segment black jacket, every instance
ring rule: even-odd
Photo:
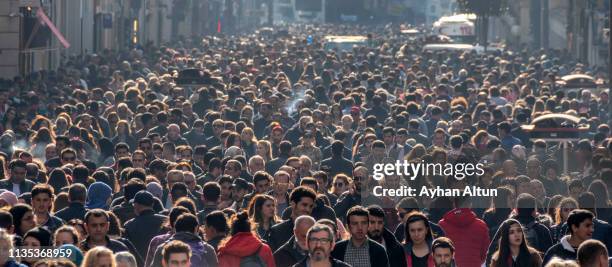
[[[267,172],[272,175],[278,171],[286,162],[289,157],[286,155],[282,155],[282,154],[277,157],[271,160],[267,163],[266,164],[266,172]]]
[[[29,193],[35,185],[35,183],[30,180],[26,179],[19,184],[20,192],[21,190],[20,194],[27,193]],[[5,190],[13,192],[13,185],[9,177],[6,179],[0,180],[0,189],[5,189]],[[19,195],[16,196],[19,197]]]
[[[382,235],[385,245],[386,252],[389,260],[390,267],[403,267],[407,266],[406,258],[404,252],[402,245],[398,241],[395,237],[386,227],[383,231]]]
[[[72,219],[78,219],[83,220],[85,215],[88,210],[88,209],[85,208],[83,203],[78,203],[74,202],[69,204],[69,206],[62,209],[54,214],[57,217],[67,222],[71,220]]]
[[[339,173],[343,173],[351,177],[352,177],[353,163],[349,160],[343,157],[333,157],[325,159],[321,162],[320,167],[323,170],[327,170],[329,178],[332,178]]]
[[[552,246],[545,254],[543,260],[542,266],[545,266],[553,257],[557,257],[564,260],[576,260],[577,256],[577,252],[569,243],[569,236],[562,237],[560,242]]]
[[[385,248],[377,242],[372,240],[368,238],[367,243],[368,241],[369,250],[370,266],[383,267],[389,267],[389,260],[387,256]],[[332,257],[337,259],[341,261],[345,261],[345,255],[347,248],[348,242],[351,242],[349,238],[348,240],[344,240],[336,243],[335,247],[331,254]]]
[[[331,257],[329,258],[332,267],[351,267],[351,266],[344,262]],[[307,257],[300,262],[292,266],[293,267],[306,267],[308,266],[307,262],[308,262],[309,257]],[[277,266],[278,266],[280,267],[281,266],[277,264]]]
[[[297,246],[295,238],[291,238],[282,246],[273,254],[276,265],[280,267],[283,266],[292,266],[297,263],[303,260],[307,256],[307,252],[305,250],[304,254],[300,253],[296,248]]]
[[[293,220],[290,219],[275,225],[270,228],[270,234],[266,239],[270,247],[274,252],[280,248],[284,244],[293,236],[293,232],[294,224]]]
[[[149,243],[152,238],[162,233],[163,231],[163,226],[167,219],[167,217],[155,214],[153,210],[145,210],[139,215],[125,223],[125,237],[133,243],[140,255],[146,255],[147,253]]]

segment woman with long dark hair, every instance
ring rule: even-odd
[[[429,220],[422,212],[411,212],[407,217],[405,225],[405,241],[403,245],[406,256],[407,267],[433,267],[434,263],[430,249],[433,241],[433,236]]]
[[[271,227],[281,220],[276,216],[276,200],[270,195],[257,194],[251,201],[248,208],[249,217],[252,224],[256,225],[256,229],[257,233],[261,239],[266,239],[269,233]]]
[[[239,266],[242,259],[257,253],[261,259],[265,262],[266,266],[271,267],[276,267],[275,262],[270,247],[259,239],[252,231],[252,226],[246,211],[243,211],[233,215],[231,219],[230,236],[219,245],[218,254],[219,266]]]
[[[528,245],[521,225],[517,220],[509,219],[502,223],[498,231],[500,232],[500,238],[498,248],[492,258],[490,266],[493,267],[539,267],[542,263],[542,259],[537,250]]]

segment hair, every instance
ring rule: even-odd
[[[566,206],[572,204],[576,210],[579,206],[577,201],[570,197],[565,197],[567,198],[563,198],[555,208],[555,224],[560,225],[564,223],[563,219],[561,216],[561,209]]]
[[[579,264],[572,260],[564,260],[557,257],[553,257],[545,266],[546,267],[580,267]]]
[[[307,197],[307,198],[311,198],[314,202],[316,199],[316,192],[312,189],[308,187],[304,186],[298,186],[292,190],[289,197],[290,201],[296,204],[300,202],[302,198]]]
[[[229,225],[225,213],[217,210],[210,213],[206,216],[205,220],[205,224],[207,227],[211,227],[213,228],[218,232],[226,233],[229,232]]]
[[[115,260],[117,264],[121,262],[122,263],[123,263],[129,267],[137,267],[137,262],[135,257],[134,256],[134,255],[127,251],[123,251],[115,254]]]
[[[333,179],[331,187],[329,191],[329,193],[333,193],[336,189],[335,184],[337,180],[341,180],[344,181],[345,184],[348,185],[352,182],[352,179],[346,175],[341,173],[342,174],[337,174]]]
[[[108,214],[105,210],[101,209],[91,209],[85,214],[84,218],[84,222],[87,223],[88,223],[88,219],[91,217],[105,217],[107,221],[111,222],[110,221],[110,218]]]
[[[115,267],[116,265],[115,259],[114,259],[112,250],[109,249],[105,247],[99,246],[97,246],[87,251],[83,260],[81,267],[94,267],[98,266],[98,261],[100,257],[106,256],[111,258],[111,267]]]
[[[407,218],[405,222],[405,244],[412,243],[409,232],[409,224],[417,222],[421,220],[426,228],[426,236],[425,240],[429,243],[429,240],[433,240],[433,235],[430,222],[426,215],[424,213],[417,211],[413,211],[407,215]]]
[[[257,225],[265,223],[262,212],[262,208],[266,201],[272,201],[276,206],[276,199],[270,195],[262,194],[256,194],[252,199],[249,204],[248,209],[248,213],[252,223]],[[277,217],[276,212],[272,218],[270,218],[270,224],[271,226],[275,224],[281,220]]]
[[[13,236],[5,229],[0,229],[0,241],[4,241],[7,243],[8,247],[9,250],[13,248],[14,246],[13,240]]]
[[[33,198],[39,194],[48,194],[48,195],[52,200],[55,196],[54,192],[53,187],[52,187],[48,184],[36,184],[31,191],[31,197]]]
[[[176,232],[188,232],[192,233],[195,232],[199,225],[198,220],[196,216],[190,213],[184,213],[179,216],[174,224],[175,233]]]
[[[78,246],[80,238],[80,235],[76,228],[73,227],[68,225],[65,225],[59,228],[55,231],[53,240],[57,240],[57,236],[61,233],[63,232],[71,234],[73,239],[73,244],[77,246]]]
[[[369,215],[379,218],[385,218],[385,213],[383,209],[378,205],[371,205],[367,207],[367,208]]]
[[[21,226],[21,221],[27,212],[33,212],[32,207],[26,204],[18,204],[14,206],[9,210],[13,218],[13,222],[14,230],[15,234],[19,236],[23,236],[25,233],[22,232],[20,228]]]
[[[9,229],[14,225],[13,221],[13,217],[11,213],[6,210],[1,210],[0,208],[0,229]]]
[[[244,211],[242,211],[233,215],[230,220],[230,233],[232,236],[243,232],[251,232],[251,224],[248,218],[248,212]]]
[[[308,241],[314,232],[315,233],[323,231],[327,232],[328,234],[329,239],[332,240],[332,245],[335,241],[335,231],[328,226],[328,225],[318,222],[317,222],[309,229],[306,236]]]
[[[364,216],[367,218],[369,214],[367,209],[366,209],[362,206],[356,205],[358,206],[354,206],[348,210],[346,216],[346,220],[347,224],[350,224],[350,217],[355,216]]]
[[[194,215],[197,214],[197,208],[195,203],[192,199],[187,196],[185,196],[176,200],[174,204],[175,207],[183,207],[187,209],[189,213],[194,214]]]
[[[169,261],[171,254],[183,254],[181,253],[187,254],[187,258],[191,258],[192,252],[190,246],[185,243],[181,241],[177,240],[174,240],[165,244],[163,247],[161,252],[163,261],[167,263]]]
[[[521,225],[518,220],[512,219],[506,219],[500,226],[498,231],[500,237],[497,251],[494,253],[493,258],[497,263],[496,267],[497,266],[504,267],[511,267],[508,265],[508,261],[512,256],[510,249],[510,245],[509,236],[511,226],[516,224],[520,227],[523,234],[518,256],[516,260],[518,266],[535,266],[536,264],[532,255],[532,254],[536,253],[534,249],[528,246],[526,238]]]
[[[570,213],[567,219],[568,231],[571,234],[573,234],[572,226],[580,227],[578,226],[584,221],[588,219],[593,220],[594,216],[594,214],[590,211],[582,209],[577,209],[570,212]]]
[[[213,202],[217,202],[220,196],[221,192],[221,188],[218,182],[208,182],[202,187],[203,197],[204,197],[206,201]]]
[[[435,239],[434,239],[432,243],[431,249],[432,253],[438,248],[446,248],[451,250],[451,253],[454,253],[455,249],[454,244],[451,239],[450,239],[447,237],[439,237]]]
[[[589,266],[596,266],[597,261],[598,261],[600,256],[604,256],[608,259],[608,252],[606,246],[600,241],[593,239],[585,241],[578,247],[577,254],[577,262],[582,266],[588,267]]]

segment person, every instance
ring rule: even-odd
[[[32,209],[29,205],[25,204],[18,204],[13,206],[9,211],[13,218],[13,230],[16,236],[21,237],[28,231],[36,226]]]
[[[26,169],[27,163],[20,159],[13,159],[8,165],[9,177],[0,181],[0,189],[2,189],[13,192],[16,196],[20,196],[21,194],[26,193],[31,191],[35,184],[35,183],[27,179],[26,178]]]
[[[44,247],[50,247],[51,245],[52,233],[43,227],[35,227],[30,230],[24,234],[23,238],[22,249],[33,251],[40,250]],[[24,254],[20,260],[23,263],[27,265],[32,265],[41,257],[34,254],[26,253],[28,254]]]
[[[15,249],[14,248],[13,238],[9,232],[5,229],[0,229],[0,251],[4,251],[5,253],[0,253],[0,266],[9,267],[25,267],[26,265],[19,263],[10,257],[10,253],[6,253]]]
[[[553,257],[557,257],[561,259],[575,260],[577,256],[577,248],[585,241],[592,238],[594,229],[593,221],[594,217],[593,213],[587,210],[577,209],[570,212],[567,221],[569,235],[564,236],[558,243],[554,245],[545,253],[543,263],[545,264],[549,262]]]
[[[248,212],[242,211],[232,216],[231,220],[230,237],[222,244],[220,246],[217,253],[219,262],[219,266],[237,266],[250,264],[253,266],[259,266],[276,267],[272,251],[268,245],[264,243],[252,232],[251,224],[248,218]]]
[[[85,239],[81,242],[79,247],[85,252],[94,247],[101,246],[108,248],[114,253],[125,251],[129,251],[128,247],[123,243],[117,240],[113,239],[108,235],[110,226],[110,218],[106,211],[99,209],[92,209],[87,212],[85,216],[85,228],[87,235]]]
[[[404,256],[404,250],[393,234],[385,227],[385,212],[380,206],[372,205],[367,207],[369,219],[368,237],[373,240],[379,243],[385,247],[387,255],[390,260],[389,264],[392,267],[407,266],[406,259]],[[398,259],[396,260],[391,260],[392,259]]]
[[[389,267],[389,261],[384,247],[375,241],[372,240],[367,236],[369,224],[369,213],[363,206],[354,206],[346,213],[346,219],[351,236],[348,240],[344,240],[337,243],[332,253],[333,257],[345,262],[354,267],[369,266],[376,266]]]
[[[558,205],[555,209],[555,216],[554,220],[555,224],[551,226],[551,233],[553,238],[553,242],[556,243],[565,235],[563,231],[563,225],[565,225],[570,212],[578,208],[578,204],[577,201],[570,197],[565,197],[560,201]]]
[[[444,232],[453,242],[456,248],[456,253],[455,258],[458,266],[480,266],[485,262],[487,254],[486,252],[490,242],[489,231],[484,221],[478,218],[475,213],[471,210],[471,203],[469,198],[465,197],[456,197],[454,200],[455,209],[447,212],[439,223]]]
[[[95,182],[90,185],[87,190],[88,194],[87,195],[87,200],[85,206],[88,209],[102,209],[107,210],[110,208],[111,198],[113,192],[110,186],[102,182]]]
[[[54,215],[64,221],[69,221],[73,219],[78,219],[83,220],[84,217],[88,209],[85,208],[85,204],[87,197],[87,189],[83,184],[71,184],[68,190],[69,205],[55,213]]]
[[[435,267],[455,267],[455,248],[452,240],[446,237],[438,237],[432,241],[432,245],[431,248],[434,264]]]
[[[175,240],[178,240],[183,242],[189,246],[192,253],[190,259],[191,264],[195,266],[217,266],[218,262],[214,248],[205,242],[197,235],[198,225],[198,221],[195,215],[188,213],[184,213],[177,218],[174,224],[174,229],[175,233],[163,244],[159,245],[154,253],[153,260],[150,266],[159,266],[162,261],[162,250],[166,244]]]
[[[610,263],[609,255],[606,247],[601,241],[595,240],[587,240],[581,244],[578,248],[577,253],[577,261],[581,267],[609,267]]]
[[[33,210],[34,210],[35,220],[38,226],[43,226],[47,228],[52,233],[59,228],[64,224],[63,220],[55,216],[50,213],[55,195],[52,187],[47,184],[38,184],[32,189],[31,193]]]
[[[98,246],[91,249],[87,251],[83,260],[81,267],[115,267],[116,263],[115,259],[113,255],[113,251],[105,247]]]
[[[290,204],[292,209],[291,218],[273,226],[270,230],[270,233],[266,239],[272,250],[275,251],[288,241],[292,237],[295,219],[302,215],[311,215],[314,204],[316,199],[316,195],[315,191],[308,187],[304,186],[300,186],[293,189],[289,196]]]
[[[335,177],[339,174],[344,174],[348,176],[352,176],[353,168],[353,162],[343,156],[344,144],[341,140],[335,140],[331,145],[331,157],[322,160],[320,164],[321,170],[327,170],[329,177]]]
[[[161,266],[166,267],[191,267],[191,262],[192,252],[189,246],[181,241],[175,240],[165,244],[162,249],[161,252],[162,257]]]
[[[135,258],[134,255],[124,251],[125,252],[121,252],[114,254],[115,261],[116,263],[116,267],[137,267],[137,263]]]
[[[405,232],[406,239],[403,246],[403,250],[405,253],[404,262],[410,267],[432,266],[434,261],[430,248],[433,241],[433,235],[430,223],[426,216],[420,212],[414,211],[406,215]]]
[[[80,234],[74,227],[68,225],[64,225],[56,230],[54,233],[53,241],[54,239],[54,245],[57,247],[67,244],[71,244],[77,246],[78,246],[80,239],[81,239]]]
[[[279,222],[279,219],[275,212],[276,210],[276,205],[275,200],[272,196],[261,194],[257,194],[251,201],[248,208],[249,217],[252,224],[256,226],[257,233],[261,239],[268,238],[271,227],[275,225]]]
[[[204,231],[207,242],[217,251],[222,240],[225,239],[230,230],[225,213],[221,211],[214,211],[207,215],[204,222]]]
[[[143,190],[135,194],[133,201],[134,210],[136,217],[126,222],[125,227],[124,237],[133,243],[138,252],[141,256],[146,255],[148,246],[150,240],[164,230],[163,225],[168,217],[157,214],[153,211],[154,198],[152,194],[145,190]]]
[[[293,237],[277,250],[273,254],[275,262],[278,266],[292,266],[297,263],[303,260],[307,255],[308,249],[306,237],[308,231],[315,223],[315,219],[307,215],[303,215],[296,218],[294,227],[293,232]]]
[[[335,236],[332,229],[328,225],[317,223],[308,230],[306,236],[306,240],[308,248],[308,255],[301,261],[293,265],[293,267],[316,267],[320,266],[343,267],[349,267],[350,265],[330,256],[335,246]]]
[[[542,265],[542,260],[537,250],[529,246],[521,224],[518,220],[512,219],[508,219],[501,224],[498,232],[500,237],[497,251],[493,255],[490,267],[509,267],[513,266],[538,267]]]

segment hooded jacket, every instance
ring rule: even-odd
[[[276,267],[273,255],[269,246],[263,243],[251,232],[242,232],[234,235],[226,242],[224,246],[218,249],[218,256],[219,266],[240,266],[241,259],[253,255],[259,248],[259,255],[268,267]]]
[[[561,238],[560,242],[554,245],[545,253],[543,261],[543,266],[547,264],[553,257],[557,257],[566,260],[576,260],[577,256],[577,252],[572,246],[569,242],[570,235],[567,235]]]
[[[490,242],[489,231],[484,221],[477,218],[475,213],[470,208],[456,208],[445,214],[439,224],[442,228],[447,236],[453,241],[456,249],[455,256],[456,265],[464,267],[479,267],[485,262],[486,258],[487,249]]]
[[[408,243],[405,243],[402,247],[405,256],[404,260],[405,262],[403,266],[411,267],[413,266],[412,259],[412,246],[413,246],[412,242]],[[430,267],[434,267],[435,265],[432,255],[432,253],[429,253],[429,255],[427,258],[427,266]],[[431,252],[431,247],[433,240],[432,238],[428,237],[426,241]]]

